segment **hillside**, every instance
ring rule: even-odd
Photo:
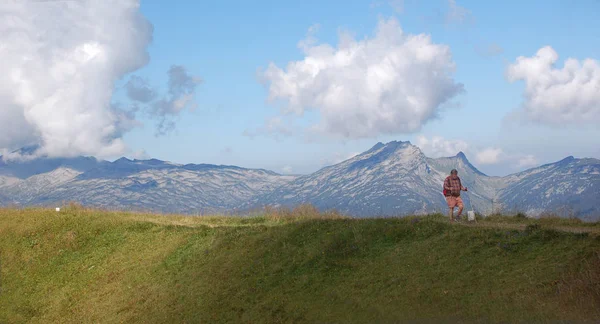
[[[353,323],[416,321],[510,322],[519,321],[593,321],[600,318],[600,225],[571,220],[506,218],[490,217],[473,226],[451,225],[444,218],[436,216],[381,219],[347,219],[335,214],[319,214],[307,206],[293,212],[271,211],[252,217],[188,217],[94,211],[71,207],[58,213],[41,209],[0,209],[0,248],[1,263],[0,323],[33,322],[127,322],[150,323],[177,322],[245,322],[258,323],[289,322],[301,323],[326,322]]]

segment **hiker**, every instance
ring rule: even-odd
[[[443,192],[447,202],[449,209],[449,213],[450,221],[454,223],[454,208],[458,206],[458,214],[456,218],[457,222],[461,220],[461,215],[464,205],[459,193],[462,191],[467,191],[467,187],[463,187],[460,179],[458,176],[458,171],[455,169],[453,169],[448,177],[444,180]]]

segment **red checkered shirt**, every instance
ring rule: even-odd
[[[459,177],[456,177],[456,179],[452,179],[452,178],[453,177],[449,176],[445,179],[444,184],[444,188],[447,192],[446,195],[448,196],[452,196],[459,197],[460,195],[460,191],[465,188],[461,185],[461,181]]]

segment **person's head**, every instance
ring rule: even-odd
[[[456,178],[458,175],[458,171],[456,169],[452,169],[450,173],[450,174],[452,178]]]

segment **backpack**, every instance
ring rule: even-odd
[[[446,197],[451,196],[451,192],[450,191],[445,189],[444,187],[443,189],[443,195]],[[459,178],[459,184],[462,188],[462,184]],[[444,183],[445,185],[445,182]]]
[[[443,189],[443,193],[444,197],[446,197],[450,195],[450,191],[445,189],[444,186],[445,188],[446,179],[444,182]]]
[[[450,190],[445,190],[447,189],[443,188],[443,193],[444,197],[452,196],[451,195],[451,194]],[[459,180],[459,185],[462,186],[462,184],[460,182],[460,178]],[[445,183],[446,179],[444,182],[444,187],[445,185]]]

